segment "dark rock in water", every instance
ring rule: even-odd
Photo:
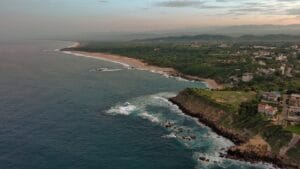
[[[204,161],[205,161],[205,157],[199,157],[199,160]]]
[[[182,136],[182,139],[188,141],[190,141],[195,140],[196,136]]]
[[[195,137],[197,136],[193,135],[191,136],[190,136],[192,140],[195,140],[197,138]]]
[[[182,133],[184,131],[183,128],[179,128],[175,127],[174,126],[175,132]]]
[[[262,161],[270,163],[275,165],[281,168],[295,169],[299,169],[299,168],[296,163],[292,163],[289,161],[285,161],[289,159],[285,159],[285,158],[272,154],[260,154],[256,152],[254,152],[250,149],[245,150],[241,150],[238,146],[234,146],[230,148],[229,149],[227,152],[226,158],[236,159],[240,160],[241,159],[253,163]]]
[[[170,128],[174,126],[174,124],[175,123],[170,122],[166,122],[164,126],[167,128]],[[174,128],[175,128],[176,127],[174,127]]]
[[[221,153],[218,155],[222,158],[226,157],[226,154],[222,153]]]
[[[107,68],[97,67],[99,68],[90,69],[89,72],[101,72],[107,70]]]
[[[211,161],[205,157],[199,157],[199,160],[207,162]]]

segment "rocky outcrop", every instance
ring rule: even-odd
[[[233,146],[233,147],[228,148],[226,157],[229,158],[233,159],[242,160],[250,162],[259,162],[261,161],[273,164],[281,168],[294,169],[299,169],[299,166],[294,162],[285,157],[281,157],[277,155],[275,155],[270,152],[260,152],[254,151],[250,148],[246,149],[241,148],[241,146]]]
[[[215,132],[218,134],[223,136],[231,140],[236,144],[238,144],[245,143],[248,139],[247,137],[232,129],[227,128],[221,125],[220,123],[220,119],[227,115],[225,111],[207,104],[206,102],[203,102],[191,95],[190,95],[184,91],[183,91],[175,97],[170,99],[170,101],[179,106],[179,107],[184,113],[196,118],[200,119],[198,120],[203,123],[209,127]]]
[[[198,118],[200,122],[206,125],[211,128],[214,132],[227,138],[234,142],[237,146],[230,147],[227,152],[227,158],[237,159],[252,162],[258,162],[262,161],[271,163],[283,168],[300,169],[296,163],[291,162],[288,158],[284,157],[279,157],[278,155],[274,155],[270,150],[270,146],[262,138],[258,136],[251,139],[247,134],[240,131],[231,127],[225,127],[222,123],[225,117],[231,114],[208,102],[204,99],[196,96],[192,94],[186,90],[181,92],[175,97],[169,100],[180,107],[179,108],[186,114]]]

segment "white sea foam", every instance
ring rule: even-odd
[[[102,72],[110,72],[121,71],[121,69],[104,69],[106,70],[102,70]]]
[[[155,117],[155,116],[150,114],[146,112],[144,112],[138,115],[144,119],[146,119],[154,123],[159,123],[160,121],[161,120],[157,117]]]
[[[196,82],[193,80],[188,80],[181,77],[175,77],[175,79],[179,81],[190,82]]]
[[[68,46],[67,48],[73,48],[79,46],[81,44],[78,42],[74,42],[74,43]]]
[[[195,152],[193,156],[195,160],[196,158],[198,161],[202,161],[198,158],[201,157],[210,160],[205,163],[222,163],[225,159],[221,157],[218,155],[213,155],[204,153],[196,152]]]
[[[128,69],[131,69],[131,66],[127,64],[121,62],[115,61],[112,60],[99,57],[92,56],[87,54],[83,54],[69,51],[61,51],[64,53],[70,55],[80,56],[83,57],[95,59],[109,62],[119,64]]]
[[[120,71],[123,69],[117,69],[103,68],[98,68],[94,69],[90,69],[89,72],[111,72]]]
[[[162,138],[171,138],[176,139],[185,146],[193,151],[194,150],[193,158],[198,162],[196,168],[201,168],[205,167],[209,168],[217,165],[221,166],[240,165],[244,166],[247,165],[252,165],[245,162],[235,160],[231,160],[221,157],[220,158],[220,154],[225,154],[227,148],[233,145],[231,141],[223,137],[216,134],[210,129],[198,121],[198,119],[189,116],[185,114],[175,105],[167,99],[176,95],[176,93],[160,93],[154,95],[144,96],[130,100],[130,103],[125,103],[121,105],[114,107],[107,111],[107,112],[111,114],[130,115],[137,116],[141,118],[145,119],[153,123],[159,124],[167,130],[171,134],[163,135]],[[165,107],[175,114],[169,114],[169,111],[156,112],[151,109],[148,109],[149,106]],[[264,166],[264,168],[272,168],[272,165],[266,164],[257,164],[257,166]],[[198,157],[203,157],[208,160],[201,161]],[[204,147],[205,148],[203,152],[197,152]]]
[[[130,105],[118,106],[114,107],[110,109],[107,111],[105,111],[109,114],[116,114],[125,115],[129,115],[134,111],[138,108],[137,107],[133,105],[128,104]]]
[[[170,134],[162,136],[164,138],[176,138],[177,137],[175,133],[170,133]]]
[[[152,99],[158,100],[159,105],[161,106],[168,107],[171,111],[181,115],[185,115],[179,108],[179,107],[168,100],[168,98],[171,98],[176,96],[176,93],[162,93],[164,94],[155,95],[151,96],[154,98]],[[191,116],[186,116],[189,117]]]

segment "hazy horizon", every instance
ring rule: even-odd
[[[167,32],[171,33],[180,32],[204,32],[213,28],[219,28],[237,25],[287,25],[300,23],[300,1],[294,0],[217,0],[125,0],[88,0],[84,1],[76,0],[50,0],[46,1],[32,0],[1,0],[0,5],[0,12],[1,28],[0,33],[1,39],[24,38],[47,38],[70,37],[79,38],[97,35],[102,36],[120,35],[135,33],[140,34],[146,34]]]

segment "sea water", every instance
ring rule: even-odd
[[[0,169],[182,169],[205,168],[226,168],[231,169],[246,168],[268,168],[272,166],[261,164],[253,164],[222,158],[218,155],[234,143],[216,134],[195,119],[183,114],[176,105],[169,102],[168,98],[175,96],[177,92],[188,87],[194,87],[205,88],[204,84],[197,82],[191,82],[173,78],[167,78],[158,74],[131,69],[124,65],[97,59],[63,53],[56,50],[73,44],[69,42],[47,41],[28,41],[20,42],[0,43]],[[198,157],[204,157],[209,161],[201,161]]]

